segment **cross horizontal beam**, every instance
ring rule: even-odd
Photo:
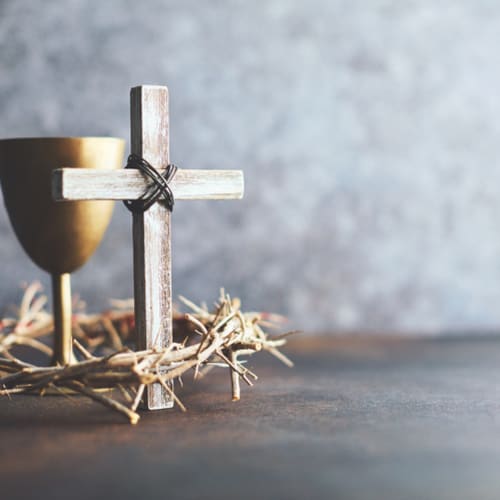
[[[53,172],[52,194],[55,201],[88,200],[113,200],[136,199],[142,196],[148,187],[150,181],[139,171],[131,169],[111,170],[105,170],[74,168],[61,168]],[[197,170],[179,169],[173,180],[169,184],[176,200],[209,199],[242,199],[244,192],[243,172],[239,170]]]

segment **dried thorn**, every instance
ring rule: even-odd
[[[253,384],[248,378],[245,373],[241,371],[237,365],[236,365],[219,350],[216,350],[216,354],[223,359],[232,370],[233,371],[237,373],[248,385],[252,386]]]
[[[232,392],[232,401],[236,401],[240,400],[240,391],[239,374],[235,370],[231,369],[230,372]],[[233,365],[236,366],[238,365],[238,357],[237,352],[231,351],[230,355],[230,359]]]
[[[304,333],[300,330],[291,330],[293,331],[286,332],[276,336],[271,336],[270,335],[269,340],[274,341],[281,340],[295,334]]]
[[[131,411],[136,411],[142,399],[143,394],[146,386],[145,384],[141,384],[137,390],[135,398],[131,407]]]
[[[287,356],[282,353],[277,349],[273,347],[265,347],[265,351],[266,350],[271,354],[284,363],[285,365],[289,367],[293,367],[295,365],[294,364]]]
[[[204,315],[207,313],[204,310],[193,302],[183,296],[179,296],[179,300],[194,311],[200,314]]]
[[[90,353],[75,337],[73,340],[73,344],[76,349],[84,356],[84,358],[88,360],[93,359],[98,359]]]
[[[159,380],[161,384],[164,388],[171,396],[183,412],[184,412],[188,411],[184,405],[169,386],[163,378],[159,378]]]
[[[135,425],[139,421],[140,417],[136,412],[128,408],[124,405],[115,400],[95,391],[88,387],[84,386],[81,382],[75,381],[66,381],[64,385],[91,398],[92,399],[126,416],[129,420],[131,424]]]
[[[132,403],[134,400],[131,396],[130,394],[125,387],[121,384],[117,384],[117,386],[120,391],[124,397],[127,402]]]
[[[200,370],[199,372],[200,365],[199,363],[195,365],[194,369],[194,373],[193,380],[197,380],[199,376]]]
[[[201,332],[206,335],[208,332],[206,326],[198,319],[189,313],[185,313],[185,319],[186,319],[198,327]]]
[[[71,397],[71,395],[67,393],[60,388],[56,385],[52,383],[51,383],[46,387],[41,388],[40,393],[41,397],[45,394],[47,387],[51,387],[52,388],[58,392],[67,399],[73,403],[76,403],[75,398]]]

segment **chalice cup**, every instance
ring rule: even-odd
[[[98,246],[110,221],[114,205],[113,201],[75,201],[59,203],[52,200],[52,173],[54,169],[65,167],[103,169],[117,169],[122,166],[125,143],[123,139],[104,137],[28,138],[0,140],[0,180],[5,204],[13,229],[22,246],[31,259],[40,267],[51,274],[52,282],[54,326],[54,348],[53,363],[63,365],[71,363],[73,359],[72,336],[72,311],[70,274],[85,263]]]

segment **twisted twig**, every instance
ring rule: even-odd
[[[76,315],[74,321],[75,347],[84,359],[72,365],[41,367],[29,364],[13,356],[9,351],[14,344],[26,344],[50,355],[51,349],[39,340],[52,331],[52,317],[43,310],[44,303],[38,285],[32,285],[26,291],[17,319],[7,318],[1,321],[0,338],[0,376],[0,395],[9,395],[36,391],[41,393],[50,388],[61,390],[67,389],[81,393],[106,406],[123,414],[134,424],[140,419],[137,411],[145,386],[158,382],[170,392],[169,380],[180,379],[188,370],[194,370],[195,378],[201,375],[201,367],[228,366],[230,371],[233,401],[240,398],[240,378],[250,386],[258,377],[243,365],[238,357],[264,350],[291,366],[292,362],[277,349],[287,341],[284,337],[271,338],[260,326],[270,320],[269,315],[241,312],[239,299],[232,299],[223,292],[213,311],[209,312],[207,308],[198,306],[185,299],[181,299],[193,312],[182,316],[176,315],[177,324],[183,326],[182,331],[186,336],[182,342],[175,342],[165,349],[151,349],[137,352],[121,346],[130,338],[133,327],[133,314],[129,305],[101,315]],[[97,355],[95,349],[110,346],[122,349],[107,355]],[[117,397],[117,391],[106,393],[98,392],[99,388],[118,388],[124,402]],[[172,391],[172,397],[183,410],[184,406]],[[177,333],[182,329],[178,326]]]

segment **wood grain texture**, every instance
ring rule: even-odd
[[[170,213],[162,203],[156,203],[145,212],[133,215],[134,269],[134,287],[135,309],[139,349],[162,348],[168,346],[172,340],[171,236]],[[169,163],[169,135],[168,88],[160,86],[141,86],[131,89],[131,152],[145,159],[161,172]],[[54,172],[52,182],[52,197],[58,201],[81,200],[119,200],[140,198],[147,190],[149,180],[141,172],[131,169],[109,170],[62,168]],[[243,196],[244,188],[243,172],[238,170],[190,170],[180,169],[170,184],[175,200],[210,199],[238,199]],[[144,405],[149,409],[160,409],[174,406],[169,391],[158,384],[147,388]]]
[[[257,499],[318,500],[499,500],[500,429],[498,388],[500,377],[500,342],[495,336],[483,337],[476,329],[469,338],[462,334],[448,338],[402,339],[389,332],[385,339],[374,336],[315,337],[309,334],[299,335],[285,351],[297,364],[291,371],[264,354],[251,357],[251,367],[260,377],[252,389],[242,385],[242,400],[236,404],[230,401],[227,369],[215,370],[198,382],[187,376],[179,396],[188,408],[187,414],[176,410],[143,416],[137,427],[126,424],[120,416],[83,398],[39,397],[24,395],[0,398],[0,475],[3,500],[79,500],[98,499],[253,500]]]
[[[150,209],[143,213],[133,215],[134,293],[136,322],[138,333],[138,348],[142,349],[168,346],[172,340],[171,250],[170,213],[161,203],[155,203]],[[149,162],[157,168],[165,168],[169,161],[169,132],[168,91],[167,87],[149,86],[140,86],[131,89],[131,151]],[[145,393],[145,406],[151,410],[173,407],[173,399],[159,383],[148,387]]]
[[[140,171],[131,169],[109,170],[64,168],[53,171],[53,198],[58,201],[81,200],[114,200],[137,199],[147,190],[149,180]],[[176,175],[170,184],[175,200],[212,199],[239,199],[243,197],[244,189],[243,172],[239,170],[195,170],[179,169]]]

